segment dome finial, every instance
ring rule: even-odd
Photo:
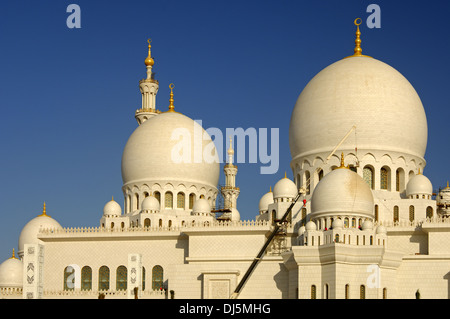
[[[344,159],[344,154],[342,151],[341,156],[340,167],[337,168],[347,168],[348,170],[348,166],[345,166]]]
[[[154,61],[152,57],[151,56],[151,39],[149,39],[147,40],[148,44],[148,55],[146,59],[145,60],[145,65],[148,67],[152,67],[154,65]]]
[[[17,259],[15,255],[15,249],[13,248],[12,253],[12,257],[11,255],[10,259]]]
[[[354,23],[357,27],[356,35],[354,52],[354,56],[361,56],[362,54],[361,41],[360,37],[361,33],[359,27],[359,26],[362,22],[362,18],[358,18],[354,20]]]
[[[46,203],[44,202],[43,206],[43,210],[41,215],[38,216],[45,216],[50,217],[50,216],[46,214]]]
[[[361,18],[356,18],[354,21],[355,26],[357,27],[356,34],[355,44],[354,53],[352,56],[348,56],[351,57],[369,57],[362,54],[361,41],[361,37],[360,39],[361,33],[359,27],[360,24],[361,26],[362,20]]]
[[[169,86],[169,87],[171,90],[169,102],[170,102],[169,106],[169,110],[167,111],[171,112],[174,112],[174,102],[173,95],[174,97],[173,91],[174,85],[172,82]]]

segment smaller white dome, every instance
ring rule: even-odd
[[[120,216],[122,212],[121,207],[117,202],[112,199],[112,200],[105,204],[103,211],[103,215],[106,216]]]
[[[387,232],[386,228],[384,226],[380,225],[379,225],[376,230],[376,233],[379,234],[386,234]]]
[[[297,187],[294,182],[286,177],[284,177],[284,178],[278,181],[275,185],[273,191],[273,198],[295,198],[297,195],[298,191]]]
[[[431,183],[429,179],[425,176],[421,174],[416,174],[408,183],[406,189],[406,194],[407,196],[416,195],[432,195],[433,191],[433,188]]]
[[[335,229],[342,229],[343,227],[343,223],[341,219],[339,218],[338,218],[334,220],[332,224],[332,228]]]
[[[304,234],[305,230],[306,232],[306,228],[303,224],[298,230],[298,234],[299,236],[303,234]]]
[[[273,193],[270,189],[270,191],[262,196],[259,202],[259,211],[262,212],[268,211],[268,206],[273,203],[274,203],[274,198]]]
[[[305,227],[307,231],[315,231],[317,228],[316,224],[312,221],[309,221],[306,225]]]
[[[197,200],[196,200],[193,206],[193,212],[194,214],[205,213],[211,213],[211,207],[209,203],[206,199],[202,198],[201,198]]]
[[[145,198],[142,203],[142,210],[160,211],[160,204],[158,200],[158,199],[153,196],[149,196]]]
[[[23,288],[23,262],[15,257],[14,252],[13,251],[13,256],[5,261],[0,265],[0,288]]]
[[[39,244],[41,241],[36,237],[41,229],[62,229],[62,226],[53,218],[46,214],[45,207],[44,203],[44,210],[42,214],[34,218],[27,223],[22,230],[19,237],[18,253],[20,257],[23,251],[25,244]]]
[[[363,222],[362,227],[361,225],[362,230],[372,230],[373,228],[373,223],[369,220],[367,220]]]

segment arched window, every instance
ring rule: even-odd
[[[321,168],[318,173],[318,181],[322,181],[320,180],[323,178],[324,174],[323,170]]]
[[[393,220],[394,222],[398,222],[399,220],[399,208],[398,206],[394,206],[393,211]]]
[[[111,222],[111,229],[114,229],[114,222]]]
[[[379,217],[379,209],[378,205],[375,205],[374,216],[375,214],[375,221],[379,222],[378,221]]]
[[[340,234],[336,234],[335,237],[335,243],[339,243],[339,238],[340,240],[339,235]]]
[[[324,294],[325,292],[324,298],[327,299],[329,298],[329,288],[328,284],[325,284],[324,291],[325,289]]]
[[[412,223],[413,220],[414,222],[415,216],[414,217],[415,213],[414,207],[415,206],[411,205],[409,207],[409,219]]]
[[[345,287],[345,299],[349,299],[349,284],[346,284]]]
[[[63,290],[65,291],[69,291],[74,290],[75,278],[74,273],[75,275],[75,270],[73,267],[69,266],[66,266],[64,270],[64,283]]]
[[[429,205],[426,209],[426,217],[428,218],[432,218],[433,216],[433,208],[430,206]]]
[[[276,220],[276,210],[272,210],[272,223],[274,224]]]
[[[151,225],[151,220],[148,218],[147,217],[144,221],[144,227],[150,227]]]
[[[155,290],[159,290],[163,288],[163,269],[161,266],[157,265],[158,266],[154,266],[152,270],[152,289]]]
[[[316,287],[317,286],[313,285],[311,287],[311,299],[316,299]]]
[[[122,265],[123,266],[119,266],[116,271],[116,290],[126,290],[127,288],[127,269],[126,267]]]
[[[383,299],[387,299],[387,288],[383,288]]]
[[[155,192],[154,193],[154,197],[159,201],[157,202],[161,203],[161,193],[157,191]]]
[[[373,168],[369,167],[371,166],[367,166],[363,168],[363,178],[364,180],[368,185],[371,189],[374,189],[374,173]]]
[[[148,192],[144,192],[143,195],[144,195],[144,199],[148,197],[149,195],[149,193]]]
[[[302,224],[303,225],[307,224],[306,223],[307,208],[306,210],[306,208],[302,208],[301,212]]]
[[[404,191],[405,187],[405,173],[403,169],[402,168],[398,168],[396,171],[396,190],[397,192],[401,192]]]
[[[84,266],[81,271],[81,290],[92,290],[92,271],[91,267],[88,266]]]
[[[195,199],[195,194],[191,193],[189,196],[189,209],[192,209],[194,205]]]
[[[184,209],[185,207],[185,194],[181,192],[180,191],[177,195],[177,208],[179,208]]]
[[[138,210],[139,208],[139,196],[140,195],[136,194],[135,193],[134,198],[133,210]]]
[[[388,188],[388,180],[389,182],[388,174],[388,170],[384,167],[382,167],[380,171],[380,189],[385,190],[389,189]]]
[[[109,290],[109,283],[110,271],[108,267],[106,266],[102,266],[99,270],[99,275],[98,290]]]
[[[142,290],[145,290],[145,284],[146,272],[145,267],[142,267]]]
[[[349,218],[347,217],[345,218],[344,219],[344,228],[349,228]]]
[[[309,171],[305,171],[305,182],[306,190],[306,194],[310,194],[310,173]]]
[[[365,287],[366,286],[362,285],[360,287],[360,299],[365,299],[366,295],[365,297]]]
[[[171,193],[170,191],[165,193],[165,208],[171,208],[169,209],[173,208],[173,196],[172,191]]]

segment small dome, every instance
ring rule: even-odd
[[[275,185],[273,191],[273,198],[295,198],[298,192],[297,186],[296,186],[294,182],[286,177],[284,177],[284,178],[278,181]]]
[[[259,202],[259,211],[261,212],[268,211],[268,206],[274,202],[274,198],[273,193],[272,191],[267,192],[269,193],[264,194],[261,198]]]
[[[423,194],[428,195],[432,195],[433,191],[433,188],[431,183],[429,179],[425,176],[421,174],[416,174],[408,183],[406,189],[406,194],[407,196],[414,195],[421,195]]]
[[[34,218],[27,223],[22,230],[19,239],[19,252],[19,257],[23,251],[25,244],[39,244],[41,241],[37,238],[38,232],[39,234],[40,229],[62,229],[62,226],[53,218],[46,214],[45,209],[45,203],[44,206],[44,210],[42,214]]]
[[[142,203],[142,210],[160,211],[160,204],[158,200],[153,196],[149,196],[145,198]]]
[[[334,220],[332,224],[332,228],[335,229],[342,229],[343,227],[343,223],[341,219],[339,218],[338,218]]]
[[[298,234],[299,236],[303,234],[304,234],[305,230],[306,232],[306,228],[303,224],[298,230]]]
[[[211,211],[211,207],[209,203],[206,199],[202,198],[196,200],[193,206],[193,213],[195,214],[206,213],[210,213]]]
[[[121,207],[117,202],[113,199],[110,201],[104,206],[103,213],[104,216],[120,216],[122,212]]]
[[[358,174],[347,168],[338,168],[325,175],[318,184],[314,190],[311,200],[311,214],[315,219],[319,216],[332,216],[342,214],[349,214],[369,218],[373,218],[373,213],[374,201],[372,192],[367,184]]]
[[[316,225],[313,221],[309,221],[306,225],[305,227],[307,231],[315,231],[317,229]]]
[[[379,225],[376,230],[376,233],[379,234],[386,234],[387,232],[386,228],[384,226],[380,225]]]
[[[363,222],[362,227],[361,225],[362,230],[372,230],[373,228],[373,223],[369,220],[367,220]]]
[[[13,250],[13,256],[5,261],[0,265],[0,288],[23,288],[23,262],[16,258]]]

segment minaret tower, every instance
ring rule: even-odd
[[[145,64],[147,69],[147,78],[140,80],[139,85],[142,96],[142,105],[141,109],[136,110],[135,117],[139,125],[143,123],[148,119],[160,113],[160,111],[156,109],[156,95],[158,91],[159,87],[158,81],[154,79],[154,73],[152,73],[152,68],[154,64],[154,61],[151,55],[151,39],[148,39],[148,55],[145,60]]]
[[[228,157],[227,163],[224,167],[225,179],[225,185],[221,189],[222,194],[224,198],[224,208],[227,209],[232,208],[236,208],[237,204],[237,199],[239,195],[240,191],[239,187],[236,187],[237,166],[233,164],[234,150],[232,146],[232,138],[230,137],[229,149],[227,150]]]

